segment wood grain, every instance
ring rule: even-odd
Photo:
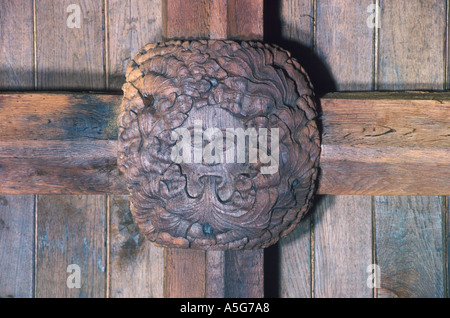
[[[445,297],[444,268],[444,249],[442,232],[443,226],[443,198],[436,196],[413,196],[391,197],[380,196],[375,198],[376,240],[376,252],[377,258],[376,263],[380,266],[381,274],[381,288],[398,297],[433,297]]]
[[[381,286],[385,292],[377,295],[379,297],[394,295],[400,297],[443,297],[445,293],[443,274],[445,270],[443,262],[443,247],[442,204],[443,198],[432,196],[430,197],[375,197],[375,218],[377,238],[376,243],[376,255],[381,271]],[[377,81],[377,88],[387,90],[410,90],[427,89],[440,90],[445,88],[445,49],[446,3],[441,1],[385,1],[381,0],[381,28],[379,32],[379,53]],[[435,146],[432,140],[417,140],[426,144],[422,149]],[[442,136],[447,142],[442,149],[448,151],[448,132],[437,136]],[[420,176],[417,182],[423,184],[434,181]],[[431,191],[423,194],[447,194],[440,191]],[[444,166],[442,170],[447,180],[448,167]],[[430,173],[428,166],[424,164],[425,176]],[[412,112],[416,109],[414,105],[410,105]],[[448,114],[443,116],[444,121],[449,118]],[[443,153],[444,158],[449,158],[448,153]],[[403,174],[408,175],[407,165]],[[448,182],[444,187],[447,193]],[[437,167],[441,168],[438,162]]]
[[[127,64],[136,53],[144,46],[148,43],[160,42],[162,38],[162,1],[128,0],[124,1],[114,0],[107,1],[107,9],[108,43],[107,70],[108,90],[120,90],[125,81],[125,72]]]
[[[104,195],[52,196],[38,196],[37,205],[37,234],[36,297],[42,298],[101,297],[106,297],[106,252],[105,248],[106,240],[105,230],[106,226],[106,201]],[[81,270],[81,288],[68,288],[67,279],[72,272],[67,273],[67,269],[70,264],[77,264]]]
[[[34,293],[34,200],[34,195],[18,196],[0,196],[0,297],[33,297]],[[23,89],[34,89],[33,39],[33,1],[20,1],[12,0],[0,2],[0,28],[1,32],[0,43],[0,90],[5,91]],[[6,132],[0,128],[1,135]]]
[[[362,0],[352,1],[350,6],[347,1],[339,1],[328,0],[317,2],[316,23],[316,53],[329,70],[334,82],[335,89],[339,91],[348,91],[373,90],[373,60],[374,56],[373,45],[373,29],[367,27],[366,22],[368,15],[366,12],[367,8],[371,1]],[[329,81],[326,77],[319,80]]]
[[[323,131],[323,141],[320,165],[321,173],[318,194],[365,194],[370,195],[449,194],[448,174],[449,130],[450,98],[447,93],[364,93],[356,94],[350,93],[336,93],[324,96],[321,100],[323,107],[322,121]],[[0,174],[4,181],[0,186],[0,192],[7,194],[58,193],[107,193],[126,194],[125,182],[117,170],[116,161],[117,143],[113,139],[117,133],[116,116],[121,95],[96,94],[92,95],[35,93],[31,94],[0,94],[0,118],[4,117],[0,125],[7,132],[0,138],[2,146],[0,154]],[[10,117],[11,105],[16,105],[21,111]],[[417,178],[425,181],[417,184]]]
[[[260,298],[264,297],[264,293],[263,289],[264,285],[264,279],[263,260],[264,250],[259,250],[225,251],[225,298]]]
[[[171,298],[202,298],[206,297],[206,263],[205,251],[188,249],[166,248],[164,250],[165,268],[164,297]]]
[[[312,297],[312,287],[311,230],[311,220],[309,214],[305,218],[292,233],[281,239],[278,245],[279,261],[278,267],[279,269],[278,296],[284,298],[308,298]],[[299,47],[303,47],[303,50],[293,51],[294,57],[296,57],[304,67],[310,66],[314,64],[307,62],[312,54],[315,44],[314,31],[314,5],[312,0],[282,0],[279,4],[280,15],[272,18],[280,18],[280,36],[277,40],[286,43],[279,43],[282,47],[286,44],[293,48]],[[270,28],[270,24],[266,26]]]
[[[263,30],[263,0],[216,0],[212,1],[198,0],[185,1],[181,0],[163,0],[163,39],[181,39],[185,40],[190,39],[227,39],[250,40],[262,40]]]
[[[311,214],[309,214],[298,226],[292,233],[281,239],[279,244],[280,262],[279,269],[280,273],[279,294],[280,298],[312,298],[312,292],[311,249],[312,244],[311,237]]]
[[[368,265],[372,263],[372,240],[371,231],[372,221],[370,197],[324,196],[319,201],[312,212],[314,217],[313,238],[314,254],[313,297],[372,297],[372,291],[366,285],[367,274],[366,269]],[[315,51],[328,70],[331,79],[326,78],[327,73],[322,70],[320,80],[330,82],[327,89],[341,91],[367,91],[374,89],[374,47],[373,42],[374,30],[367,27],[367,7],[371,2],[362,0],[352,1],[350,6],[348,1],[329,1],[316,1],[316,47]],[[327,160],[321,161],[322,183],[320,187],[325,186],[327,190],[322,193],[334,192],[326,187],[327,171],[337,171],[336,177],[340,182],[348,179],[339,179],[339,170],[334,165],[331,170],[326,170]],[[337,193],[362,194],[370,194],[370,191],[364,192],[349,190],[359,188],[360,178],[352,179],[352,185],[347,184],[347,191],[337,191]],[[327,148],[323,144],[322,153],[328,153]],[[384,169],[376,169],[375,176]],[[353,152],[347,159],[352,160]],[[352,167],[347,171],[351,175]]]
[[[445,56],[444,52],[446,25],[446,2],[437,0],[427,1],[414,0],[410,1],[405,0],[393,1],[380,0],[381,12],[381,27],[379,33],[379,65],[377,77],[379,89],[388,90],[438,90],[444,88],[445,74],[444,60]]]
[[[163,248],[157,247],[145,239],[134,222],[130,209],[130,204],[127,195],[109,195],[110,231],[110,248],[109,295],[114,298],[121,297],[164,297],[164,253]],[[120,90],[125,80],[125,72],[126,66],[134,54],[140,50],[147,43],[161,41],[162,33],[162,6],[161,1],[130,0],[124,1],[109,0],[106,4],[106,20],[107,38],[106,67],[107,91]],[[115,128],[116,135],[112,139],[117,141],[117,117],[111,123]],[[117,100],[119,105],[122,98],[121,94]],[[116,155],[117,145],[112,150]],[[112,110],[110,114],[117,114]]]
[[[77,3],[80,7],[80,17],[81,21],[80,28],[68,28],[67,23],[71,13],[66,11],[68,7],[74,1],[66,0],[55,2],[51,0],[41,0],[36,7],[36,52],[38,89],[65,90],[63,89],[82,90],[105,89],[104,71],[102,15],[102,7],[90,1],[78,1]]]
[[[37,205],[37,234],[36,297],[106,297],[106,291],[106,196],[38,196]],[[80,9],[80,28],[69,28],[67,22],[71,13],[66,11],[72,1],[68,0],[56,2],[48,0],[38,1],[35,5],[37,89],[58,90],[62,89],[81,90],[105,89],[104,62],[104,39],[102,6],[86,0],[76,2]],[[81,269],[81,288],[69,289],[66,284],[68,275],[66,267],[70,264],[78,264]],[[63,151],[64,161],[69,162],[77,156],[75,152]],[[68,122],[68,130],[83,126],[83,122]],[[47,105],[43,108],[51,112],[57,111]],[[37,148],[29,158],[37,159],[33,155],[39,152]],[[89,147],[79,148],[79,154]],[[96,139],[91,135],[86,135],[87,139]],[[67,175],[68,169],[59,173]],[[85,166],[85,172],[91,168]],[[50,167],[47,171],[54,170]],[[105,163],[104,159],[100,162]]]
[[[2,1],[0,4],[0,28],[2,35],[0,38],[0,59],[1,63],[0,84],[1,90],[28,89],[34,89],[33,40],[33,0],[24,1],[12,0],[10,1]]]
[[[113,195],[108,197],[111,215],[110,262],[110,296],[113,298],[126,298],[130,297],[147,298],[156,298],[163,297],[164,268],[163,257],[163,248],[156,246],[147,240],[139,231],[131,214],[128,196],[124,195]]]
[[[0,122],[1,140],[117,140],[117,126],[118,104],[123,96],[116,94],[90,94],[44,93],[22,93],[0,94]]]
[[[365,285],[368,277],[366,267],[373,263],[371,246],[372,242],[372,217],[371,198],[367,196],[323,196],[312,212],[314,220],[314,297],[321,298],[338,297],[349,298],[347,297],[371,298],[373,291]]]
[[[20,196],[6,196],[0,195],[0,281],[0,298],[7,298],[11,297],[18,298],[26,298],[33,297],[34,293],[34,207],[34,196],[30,195]]]

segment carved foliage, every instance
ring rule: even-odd
[[[119,125],[119,165],[128,179],[132,212],[140,228],[150,240],[160,245],[207,249],[220,249],[263,248],[275,243],[280,237],[291,231],[307,211],[314,189],[320,148],[318,132],[315,121],[316,113],[310,81],[298,62],[287,52],[277,47],[256,42],[212,41],[172,41],[167,43],[151,44],[144,47],[128,65]],[[274,173],[264,174],[260,169],[265,166],[261,161],[240,163],[175,163],[171,154],[176,142],[171,134],[175,129],[183,127],[192,132],[200,119],[204,130],[215,126],[221,131],[232,128],[252,129],[279,129],[279,165]],[[268,140],[275,137],[269,133]]]

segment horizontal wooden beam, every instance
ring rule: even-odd
[[[399,93],[377,92],[359,93],[337,93],[329,94],[320,99],[321,115],[319,121],[322,132],[322,151],[320,161],[320,179],[318,187],[318,194],[409,195],[450,195],[450,93],[403,92]],[[101,193],[127,193],[126,185],[116,166],[117,141],[117,116],[121,98],[121,94],[83,93],[0,93],[0,194],[58,194]]]

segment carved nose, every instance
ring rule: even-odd
[[[189,195],[193,198],[197,198],[203,196],[217,196],[220,202],[224,202],[228,201],[231,197],[234,191],[234,186],[233,181],[230,177],[224,176],[219,176],[212,174],[199,176],[194,175],[187,178],[187,185],[186,189]]]

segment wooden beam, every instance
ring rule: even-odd
[[[327,95],[320,99],[322,114],[319,120],[322,131],[322,150],[320,162],[321,173],[318,189],[318,194],[411,195],[444,195],[450,193],[450,119],[450,93],[405,92],[401,93],[365,92],[361,93],[335,93]],[[2,93],[0,100],[0,194],[69,194],[108,193],[127,194],[125,183],[116,166],[117,132],[116,119],[122,95],[109,94],[65,93]]]
[[[263,36],[263,0],[192,0],[188,1],[182,0],[165,0],[163,3],[163,39],[226,39],[249,40],[262,40]]]
[[[245,297],[254,298],[263,296],[263,250],[249,251],[218,251],[218,252],[172,249],[165,249],[165,280],[164,293],[166,297]],[[262,40],[263,34],[263,0],[163,0],[163,39],[213,39]]]

